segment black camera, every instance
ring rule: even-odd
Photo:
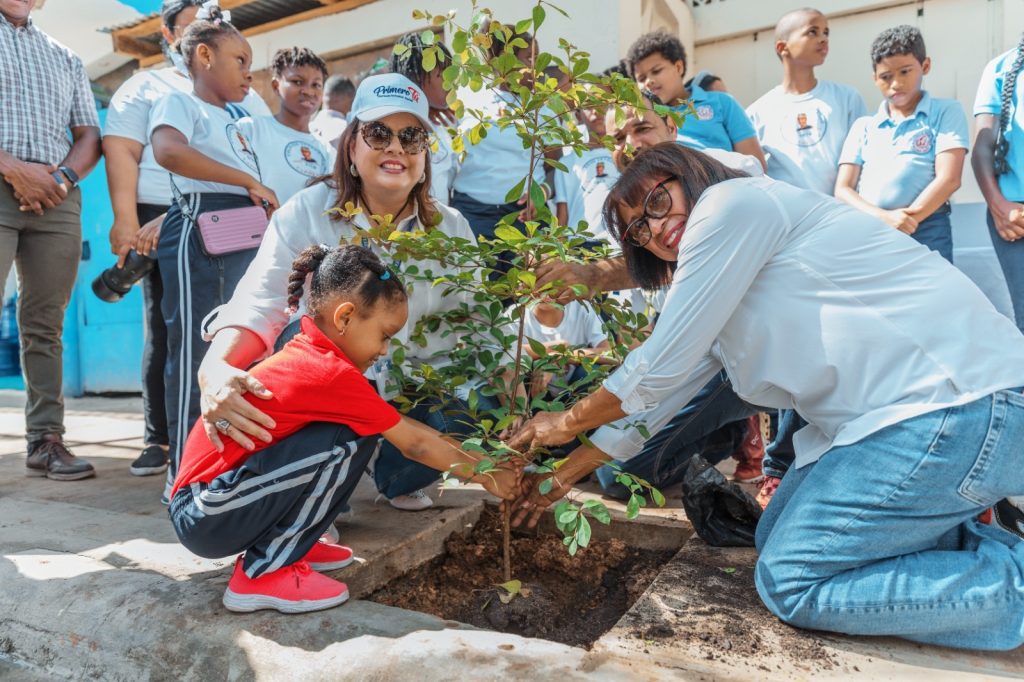
[[[92,289],[96,296],[106,302],[114,303],[121,300],[130,290],[132,286],[152,270],[155,266],[155,260],[131,250],[126,257],[123,267],[114,266],[103,271],[92,283]]]

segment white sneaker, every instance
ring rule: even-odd
[[[433,506],[433,501],[422,489],[413,492],[407,495],[401,495],[390,499],[389,502],[393,508],[405,511],[421,511],[429,508]]]
[[[332,544],[338,544],[340,540],[340,534],[337,528],[332,524],[322,535],[320,539]]]

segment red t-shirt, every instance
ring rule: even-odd
[[[344,423],[360,436],[378,434],[395,426],[400,420],[400,414],[378,395],[365,376],[316,326],[310,317],[301,318],[301,333],[288,342],[282,350],[256,365],[250,372],[274,394],[267,401],[247,393],[244,398],[274,419],[276,426],[270,430],[272,441],[268,444],[253,438],[257,451],[276,443],[312,422]],[[222,437],[226,450],[218,453],[207,437],[201,422],[197,421],[183,448],[181,465],[170,497],[180,488],[196,482],[208,483],[218,476],[239,466],[253,454],[228,437]]]

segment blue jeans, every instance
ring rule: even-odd
[[[778,414],[776,434],[772,442],[767,445],[762,467],[765,475],[781,479],[792,465],[795,459],[795,454],[792,441],[794,433],[807,424],[794,410],[779,410]]]
[[[1000,237],[995,228],[994,220],[989,212],[986,215],[992,243],[1006,281],[1010,296],[1017,326],[1024,333],[1024,240],[1009,242]]]
[[[920,223],[916,231],[911,236],[920,243],[937,252],[952,264],[953,261],[953,246],[950,217],[951,211],[950,204],[946,204]]]
[[[794,470],[784,478],[757,526],[756,542],[760,555],[755,573],[756,587],[767,608],[784,621],[798,627],[861,635],[893,635],[929,644],[1004,651],[1024,644],[1024,541],[1002,529],[977,523],[976,515],[1002,498],[1024,493],[1024,473],[1019,452],[1024,438],[1024,396],[1016,391],[1001,391],[962,406],[936,411],[887,427],[854,444],[832,448],[816,463]]]
[[[723,460],[732,453],[735,444],[716,449],[710,447],[712,433],[733,422],[739,422],[738,435],[741,440],[747,431],[744,419],[760,411],[736,395],[724,374],[720,372],[667,424],[647,441],[643,450],[631,459],[618,463],[620,470],[644,479],[659,489],[681,483],[685,467],[693,454],[701,454],[713,464]],[[594,472],[606,495],[618,499],[627,499],[630,493],[626,487],[614,480],[619,471],[605,464]]]

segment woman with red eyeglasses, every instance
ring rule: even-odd
[[[257,255],[228,303],[215,310],[205,322],[204,333],[212,342],[198,372],[205,429],[214,445],[229,437],[250,449],[256,440],[268,441],[272,420],[241,397],[246,392],[269,398],[269,392],[245,370],[295,334],[302,307],[292,316],[287,312],[288,280],[293,260],[309,245],[354,243],[370,248],[396,270],[417,265],[421,272],[428,268],[440,273],[446,267],[436,262],[396,264],[378,244],[357,237],[357,231],[371,230],[370,215],[393,215],[396,230],[441,230],[451,236],[475,240],[469,225],[459,212],[430,198],[429,104],[422,90],[401,74],[383,74],[365,78],[356,90],[351,121],[340,140],[335,171],[294,196],[275,213]],[[428,508],[433,502],[421,489],[438,479],[439,472],[404,458],[394,446],[384,445],[373,469],[379,492],[397,508],[413,511]],[[464,295],[445,295],[442,287],[414,286],[409,293],[409,322],[397,337],[405,343],[418,320],[472,302]],[[427,346],[411,345],[416,355],[411,361],[433,362],[446,358],[458,339],[427,332]],[[459,433],[460,425],[445,417],[446,410],[429,411],[432,405],[423,404],[408,414],[445,433]],[[367,373],[384,396],[388,369],[383,360]],[[350,205],[360,208],[355,214],[337,210]]]
[[[768,609],[795,626],[853,634],[894,635],[930,644],[983,649],[1013,649],[1024,643],[1024,544],[1017,529],[978,523],[977,516],[1004,497],[1024,494],[1020,449],[1024,438],[1024,337],[965,275],[915,240],[824,195],[765,178],[748,178],[699,153],[668,142],[639,154],[610,193],[604,212],[611,232],[619,236],[630,276],[644,288],[670,287],[655,331],[598,390],[567,411],[536,415],[508,443],[513,447],[556,446],[592,429],[591,444],[575,450],[556,473],[528,477],[515,522],[536,522],[541,512],[585,474],[612,458],[626,461],[643,447],[640,423],[653,434],[717,372],[724,370],[737,394],[754,405],[795,409],[809,424],[795,435],[796,465],[782,481],[757,528],[756,586]],[[556,483],[546,497],[539,494],[539,481],[552,475]]]

